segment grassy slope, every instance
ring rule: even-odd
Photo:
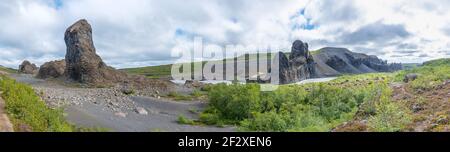
[[[27,85],[19,83],[14,80],[4,76],[0,77],[0,78],[0,89],[3,93],[2,92],[2,96],[5,101],[6,105],[6,110],[12,120],[16,130],[21,131],[51,132],[63,132],[74,131],[71,125],[65,121],[65,119],[61,110],[55,110],[47,107],[44,101],[39,98],[31,87]]]
[[[18,71],[14,69],[1,66],[0,67],[0,71],[2,71],[10,73],[15,73]]]
[[[149,78],[165,78],[170,76],[172,64],[168,64],[170,65],[165,65],[153,66],[136,68],[121,69],[124,71],[131,74],[143,75]]]
[[[419,67],[407,70],[399,71],[395,78],[396,81],[402,81],[406,74],[412,73],[416,73],[420,75],[419,76],[418,79],[410,83],[410,86],[415,89],[429,89],[435,87],[435,86],[443,83],[443,81],[450,79],[450,59],[438,59],[440,60],[436,60],[425,62],[424,65]]]
[[[57,109],[49,108],[46,104],[34,91],[31,86],[17,82],[14,80],[5,76],[0,76],[0,92],[2,92],[1,96],[5,100],[6,106],[6,111],[13,124],[16,131],[25,132],[31,131],[34,132],[99,132],[106,132],[110,129],[97,127],[93,128],[80,127],[70,124],[66,121],[62,109]]]

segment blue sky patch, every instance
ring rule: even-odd
[[[63,4],[62,0],[54,0],[54,7],[57,9],[61,8],[63,5]]]
[[[291,19],[302,16],[306,18],[306,24],[303,24],[295,23],[292,28],[294,30],[298,29],[311,30],[318,28],[317,27],[317,26],[313,24],[312,25],[311,18],[309,18],[305,17],[305,9],[302,9],[295,14],[297,15],[292,16]]]

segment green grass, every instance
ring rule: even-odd
[[[2,96],[5,101],[6,105],[6,111],[9,115],[15,127],[15,130],[18,130],[19,126],[25,125],[29,127],[32,131],[39,132],[69,132],[74,131],[73,126],[68,123],[64,118],[62,110],[58,109],[54,109],[48,108],[44,102],[36,95],[34,91],[30,86],[16,82],[15,80],[5,77],[1,77],[0,84],[0,89],[3,93]]]
[[[137,68],[121,69],[124,71],[131,74],[142,75],[143,75],[149,78],[165,78],[170,77],[171,73],[171,69],[172,65],[171,64],[169,65],[152,66],[146,67]]]
[[[413,89],[430,89],[435,87],[441,84],[446,80],[450,80],[450,59],[438,59],[440,60],[435,60],[424,63],[424,65],[419,67],[408,70],[399,71],[395,76],[395,81],[399,82],[404,80],[405,75],[412,73],[415,73],[419,75],[417,79],[411,82],[410,85]]]
[[[177,122],[180,124],[189,125],[195,125],[196,124],[195,121],[185,117],[186,116],[180,115],[178,118]]]

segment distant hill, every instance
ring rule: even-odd
[[[10,73],[16,73],[17,71],[18,70],[6,67],[0,65],[0,71],[2,71]]]
[[[418,67],[422,65],[421,63],[402,63],[402,67],[405,71],[406,70],[412,69]]]
[[[435,66],[446,65],[450,65],[450,58],[442,58],[444,59],[440,59],[428,61],[423,63],[424,66]]]
[[[375,56],[371,56],[359,53],[352,52],[347,49],[343,48],[329,48],[324,48],[314,51],[310,52],[314,59],[316,64],[316,70],[315,77],[322,77],[335,76],[345,74],[353,74],[375,72],[384,72],[395,71],[389,68],[389,64],[385,61],[379,59]],[[163,78],[167,79],[170,78],[172,64],[168,64],[166,65],[151,66],[145,67],[131,68],[121,69],[121,70],[131,74],[143,75],[149,78],[154,78],[156,79]],[[252,62],[257,60],[257,54],[248,54],[237,57],[237,60],[240,61]],[[363,60],[371,61],[371,64],[367,65],[361,63],[357,63],[356,59],[360,61],[358,62],[363,62]],[[275,53],[266,54],[270,57],[274,57]],[[289,59],[290,52],[286,52],[285,54]],[[397,67],[396,70],[401,69],[401,67]],[[232,59],[226,59],[226,61],[230,61]],[[338,65],[338,61],[342,61]]]

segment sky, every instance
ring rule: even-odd
[[[272,45],[283,46],[283,51],[288,51],[293,41],[298,39],[309,43],[310,50],[316,50],[325,47],[344,47],[353,51],[377,56],[390,62],[416,63],[438,58],[450,57],[450,0],[380,0],[374,1],[360,0],[199,0],[27,0],[0,0],[0,65],[16,68],[24,59],[40,65],[45,62],[64,58],[66,51],[64,40],[64,30],[79,19],[87,19],[93,28],[93,37],[97,52],[107,64],[117,68],[136,67],[173,63],[177,58],[170,56],[173,50],[182,46],[190,46],[196,37],[202,38],[204,44],[215,44],[221,46],[232,44],[249,45]]]

